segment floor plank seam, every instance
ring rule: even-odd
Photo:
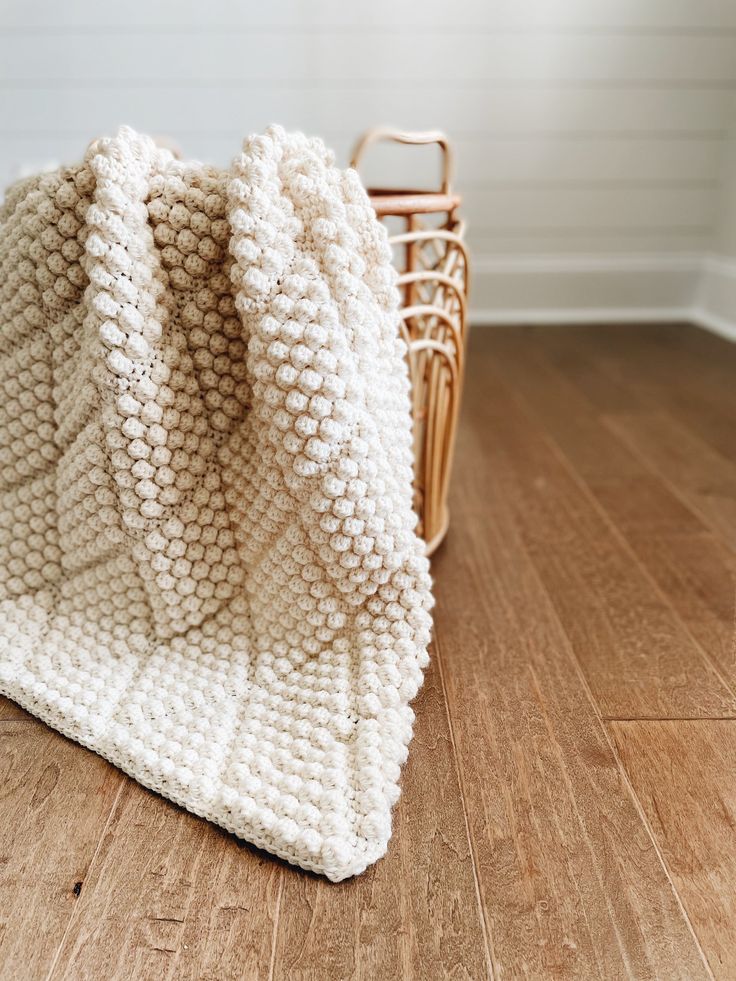
[[[659,846],[652,828],[631,781],[606,723],[602,716],[575,652],[571,648],[571,654],[575,662],[582,684],[586,691],[605,738],[610,748],[617,766],[618,771],[636,810],[643,827],[651,842],[677,903],[686,924],[691,934],[696,947],[700,954],[709,976],[715,981],[710,965],[683,901],[673,879],[663,853]]]
[[[83,881],[87,880],[95,865],[110,824],[117,809],[123,789],[130,778],[121,773],[118,788],[111,806],[110,811],[103,827],[95,850],[88,864]],[[71,909],[69,919],[61,937],[47,975],[45,981],[51,981],[59,964],[59,960],[66,938],[77,915],[80,903],[76,901]]]
[[[691,934],[696,947],[700,954],[709,976],[715,981],[710,965],[671,874],[640,801],[631,782],[606,724],[601,714],[596,700],[572,644],[568,640],[568,652],[574,663],[582,686],[591,704],[593,712],[613,755],[618,771],[636,810],[643,827],[651,842],[675,898],[684,920]],[[560,620],[560,628],[567,637],[567,634]],[[541,583],[543,589],[547,590],[545,584]]]
[[[667,723],[672,722],[736,722],[736,716],[635,716],[631,717],[617,716],[605,716],[601,715],[600,718],[604,723],[615,722],[619,723],[636,722],[656,723],[657,722]]]
[[[477,859],[474,843],[467,812],[465,791],[462,770],[457,750],[453,722],[448,700],[441,646],[436,625],[434,635],[434,650],[437,663],[446,715],[454,765],[460,793],[467,840],[469,849],[480,922],[485,944],[486,963],[491,981],[497,976],[496,960],[490,930],[486,921],[485,908],[480,887],[480,882],[477,867]]]

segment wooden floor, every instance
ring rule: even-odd
[[[433,563],[437,600],[434,656],[416,706],[417,724],[389,855],[356,881],[333,885],[271,859],[153,795],[7,702],[0,704],[0,972],[3,979],[372,979],[498,978],[662,979],[736,979],[736,347],[692,327],[618,327],[475,330],[455,472],[450,536]]]

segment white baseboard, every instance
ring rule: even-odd
[[[731,340],[736,340],[736,260],[718,256],[703,256],[701,274],[694,304],[693,317],[700,326]]]
[[[474,325],[566,324],[636,322],[691,322],[731,339],[736,339],[736,260],[695,254],[641,254],[637,255],[495,256],[481,256],[474,259],[470,320]]]
[[[502,255],[474,255],[473,266],[476,273],[485,274],[503,273],[528,275],[532,273],[537,274],[591,273],[600,272],[615,274],[660,271],[698,271],[704,257],[699,253],[583,253],[579,254],[537,254],[506,256]]]
[[[519,309],[500,309],[471,307],[469,320],[475,326],[502,326],[580,324],[605,324],[627,322],[657,323],[691,320],[691,312],[689,307],[577,307],[542,309],[537,308]]]
[[[695,324],[730,341],[736,341],[736,317],[732,320],[707,310],[700,308],[693,308],[690,313],[690,320]]]

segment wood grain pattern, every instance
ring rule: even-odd
[[[546,355],[544,336],[536,330],[531,337],[515,332],[492,332],[482,339],[505,383],[523,403],[546,434],[550,436],[596,499],[623,532],[645,531],[649,534],[667,532],[700,534],[708,530],[703,522],[654,471],[645,465],[637,454],[607,427],[584,391],[564,376]],[[612,402],[618,405],[618,411],[630,411],[636,398],[628,389],[616,391],[616,379],[607,378],[600,369],[599,361],[594,360],[584,381],[597,390],[597,399],[608,406]]]
[[[736,693],[736,555],[713,535],[694,536],[672,534],[659,536],[641,535],[631,538],[632,546],[637,556],[651,573],[675,610],[680,620],[716,667],[720,677],[732,692]]]
[[[631,384],[632,376],[641,380],[642,370],[608,375],[605,341],[595,345],[592,331],[579,328],[576,332],[536,331],[488,338],[495,362],[547,435],[551,438],[631,549],[701,649],[692,664],[708,661],[731,694],[736,695],[736,652],[732,641],[736,592],[736,573],[732,553],[709,529],[706,518],[698,515],[696,501],[689,506],[656,468],[652,469],[606,425],[606,419],[622,414],[627,402],[646,412],[654,395],[646,386]],[[678,386],[685,373],[676,356],[672,358],[673,383]],[[643,360],[644,342],[638,336],[632,339],[638,363]],[[688,330],[680,328],[676,334],[659,329],[664,336],[677,338]],[[673,683],[680,686],[684,676],[675,669]],[[658,344],[656,364],[667,363]],[[683,704],[683,714],[702,714]],[[663,682],[654,675],[653,684],[664,687]]]
[[[7,719],[0,724],[0,977],[4,981],[43,978],[48,974],[67,925],[73,915],[107,821],[124,776],[99,757],[87,752],[39,723]]]
[[[603,327],[598,338],[589,330],[582,329],[573,336],[570,331],[551,331],[549,337],[538,331],[536,338],[547,354],[578,387],[583,389],[591,404],[604,413],[651,411],[663,411],[728,460],[736,459],[736,401],[733,381],[736,370],[736,349],[716,336],[679,325],[650,325],[646,327],[622,327],[623,337],[616,337],[615,329]],[[607,398],[615,385],[621,396],[617,403]]]
[[[609,724],[619,754],[643,808],[715,977],[727,981],[736,977],[736,788],[732,775],[736,774],[736,721],[699,721],[682,722],[618,722]]]
[[[32,720],[32,717],[19,706],[3,696],[0,696],[0,722],[7,721],[11,721]]]
[[[679,326],[638,328],[621,327],[624,338],[607,328],[531,331],[492,341],[495,358],[540,422],[619,530],[731,692],[736,692],[736,648],[733,641],[736,610],[736,567],[733,552],[708,529],[707,519],[696,514],[697,501],[685,503],[681,493],[657,470],[625,447],[604,421],[633,408],[642,413],[666,403],[681,424],[694,427],[705,442],[713,447],[736,434],[736,398],[733,391],[736,349],[705,333]]]
[[[58,955],[54,978],[83,979],[205,979],[209,981],[268,976],[283,870],[282,864],[246,846],[239,847],[236,839],[128,780],[100,845],[99,854],[83,890]]]
[[[572,467],[563,458],[503,379],[504,368],[494,365],[493,347],[482,337],[471,354],[476,366],[483,365],[489,388],[467,398],[468,412],[478,414],[474,429],[485,434],[474,453],[488,468],[488,482],[505,480],[505,498],[521,531],[521,536],[571,642],[602,715],[613,718],[736,715],[736,699],[673,612],[672,608]],[[578,423],[579,438],[590,443],[585,455],[616,458],[616,445],[592,446],[589,426]],[[678,513],[686,523],[689,517],[674,501],[667,519],[669,527]],[[666,494],[645,483],[645,496],[666,500]],[[629,494],[635,495],[638,485],[634,479]],[[627,459],[623,449],[617,460]],[[576,420],[581,414],[569,408]]]
[[[700,513],[711,529],[731,547],[736,547],[736,465],[716,451],[665,412],[630,414],[620,413],[606,417],[607,424],[676,489],[684,500]]]
[[[513,479],[508,457],[473,434],[490,434],[485,416],[465,425],[456,486],[453,531],[435,564],[438,586],[437,633],[446,656],[448,703],[455,730],[466,801],[495,966],[499,976],[545,978],[708,977],[678,900],[626,787],[563,630],[529,558],[510,498],[521,493],[522,484]],[[505,406],[505,425],[511,424],[511,407]],[[474,418],[475,403],[469,398],[467,409]],[[495,396],[484,393],[484,405]],[[527,522],[538,521],[532,511]]]
[[[142,789],[99,758],[52,732],[10,702],[0,699],[0,978],[15,981],[74,979],[384,979],[662,979],[732,978],[736,972],[736,808],[730,775],[736,771],[736,557],[731,536],[732,470],[728,427],[736,423],[736,348],[683,326],[477,331],[471,339],[465,405],[458,442],[450,534],[432,563],[437,601],[433,658],[416,705],[417,723],[388,856],[358,879],[335,885],[286,866]]]

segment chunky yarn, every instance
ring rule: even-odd
[[[354,172],[338,170],[321,143],[274,128],[248,140],[229,172],[178,160],[126,127],[114,138],[93,143],[82,164],[25,180],[10,189],[0,213],[0,692],[169,799],[295,864],[338,880],[359,873],[384,853],[414,717],[409,703],[419,689],[430,636],[430,578],[411,507],[412,461],[408,378],[397,315],[398,298],[387,239]]]

